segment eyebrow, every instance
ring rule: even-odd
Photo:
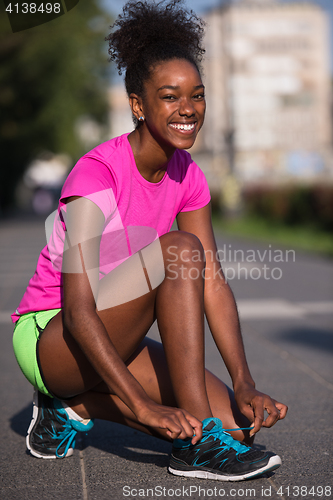
[[[161,90],[166,89],[177,90],[181,87],[180,86],[164,85],[158,89],[158,91]],[[195,90],[200,89],[205,89],[204,85],[202,84],[199,85],[194,87]]]

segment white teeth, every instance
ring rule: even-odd
[[[171,124],[172,127],[176,129],[181,130],[189,131],[194,129],[195,125],[196,124]]]

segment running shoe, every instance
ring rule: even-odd
[[[93,420],[78,421],[70,419],[66,411],[59,400],[47,396],[35,390],[33,402],[33,410],[32,419],[27,432],[26,443],[28,449],[32,455],[38,458],[48,459],[63,458],[68,457],[72,455],[75,447],[75,439],[78,431],[88,432],[93,426]]]
[[[193,445],[190,439],[184,440],[174,439],[170,463],[168,470],[173,474],[181,476],[200,478],[224,481],[238,481],[256,477],[273,470],[277,468],[281,465],[281,460],[279,456],[269,452],[258,451],[234,439],[222,426],[222,422],[217,418],[211,418],[203,420],[203,437],[197,444]]]

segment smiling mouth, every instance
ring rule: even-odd
[[[194,131],[195,127],[196,127],[196,123],[182,124],[184,123],[171,123],[170,126],[171,127],[176,130],[179,131],[183,131],[190,132]]]

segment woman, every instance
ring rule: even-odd
[[[181,7],[181,0],[174,0],[169,3],[128,2],[108,38],[111,58],[118,62],[118,70],[126,69],[125,83],[136,127],[134,131],[100,145],[80,159],[65,182],[51,236],[38,261],[37,269],[15,315],[14,350],[23,372],[35,387],[33,417],[27,434],[27,448],[38,458],[59,458],[73,454],[76,432],[90,430],[95,417],[121,423],[174,442],[169,471],[178,475],[230,480],[247,479],[279,467],[281,460],[275,454],[256,451],[249,447],[261,426],[270,427],[286,415],[287,407],[256,390],[246,362],[234,298],[220,268],[211,222],[208,187],[203,174],[185,151],[193,145],[204,120],[205,100],[199,65],[204,51],[201,45],[203,33],[202,21]],[[214,339],[232,378],[234,393],[204,367],[204,313],[207,318]],[[144,338],[155,319],[158,323],[162,344]],[[169,232],[176,216],[179,231]]]

